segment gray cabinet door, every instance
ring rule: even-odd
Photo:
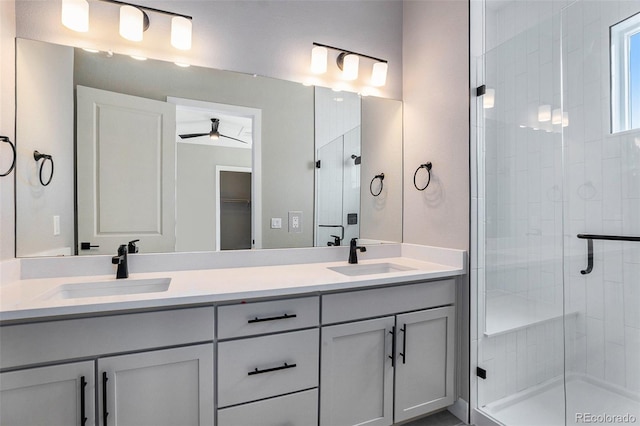
[[[381,426],[393,424],[393,370],[391,357],[392,353],[392,332],[394,324],[394,316],[362,321],[326,327],[322,327],[321,369],[320,382],[320,424],[326,426],[359,425]]]
[[[454,307],[451,306],[398,315],[396,325],[398,331],[396,351],[395,392],[395,422],[400,422],[451,405],[454,399],[453,379],[454,367]]]
[[[0,374],[0,424],[4,426],[94,426],[95,418],[94,397],[95,393],[94,378],[94,361],[76,363],[29,369]],[[86,422],[82,423],[83,403]]]
[[[100,407],[98,415],[101,425],[105,424],[105,408],[107,413],[106,422],[109,426],[145,425],[166,426],[213,425],[213,344],[192,346],[127,355],[101,358],[98,360],[99,402]],[[106,408],[104,404],[104,391],[106,387]],[[104,375],[107,379],[105,387]]]

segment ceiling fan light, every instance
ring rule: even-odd
[[[120,9],[120,20],[119,31],[121,36],[126,39],[132,41],[142,41],[144,29],[144,15],[143,11],[136,7],[128,5],[123,5]]]
[[[64,26],[76,32],[87,32],[89,28],[89,5],[87,0],[62,0],[62,6],[61,21]]]
[[[388,67],[388,63],[384,62],[378,62],[373,65],[371,80],[371,85],[378,87],[384,86],[386,83],[387,73]]]
[[[191,49],[192,41],[192,24],[191,20],[181,16],[177,16],[172,18],[171,31],[171,44],[176,48],[182,50],[187,50]]]
[[[320,74],[327,72],[327,64],[328,48],[321,46],[316,46],[312,49],[311,66],[311,70],[313,73]]]
[[[217,131],[215,132],[210,132],[209,135],[210,139],[215,140],[219,139],[220,135]]]

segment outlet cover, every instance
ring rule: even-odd
[[[302,211],[288,211],[288,231],[291,233],[302,233]]]

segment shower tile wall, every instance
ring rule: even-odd
[[[579,312],[575,337],[568,354],[568,373],[582,374],[639,395],[640,386],[640,243],[594,241],[594,268],[591,274],[584,276],[578,272],[586,266],[586,241],[575,238],[578,233],[625,235],[640,235],[640,131],[631,131],[610,135],[609,27],[631,15],[640,12],[640,1],[580,1],[568,7],[563,13],[564,107],[569,117],[569,126],[565,128],[565,235],[567,267],[565,271],[567,310]]]

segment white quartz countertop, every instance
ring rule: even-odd
[[[345,290],[457,276],[466,273],[466,261],[463,253],[460,263],[444,264],[404,256],[363,260],[357,265],[348,265],[347,261],[292,264],[281,265],[135,273],[130,273],[129,278],[116,280],[115,274],[105,275],[21,279],[0,287],[0,321],[12,321],[85,314],[233,301],[238,301],[255,298],[311,294],[319,292]],[[167,291],[134,294],[71,298],[51,297],[59,286],[71,284],[92,284],[97,282],[115,285],[127,285],[129,280],[171,278]],[[386,263],[411,268],[407,270],[354,276],[345,275],[328,268],[380,264]]]

